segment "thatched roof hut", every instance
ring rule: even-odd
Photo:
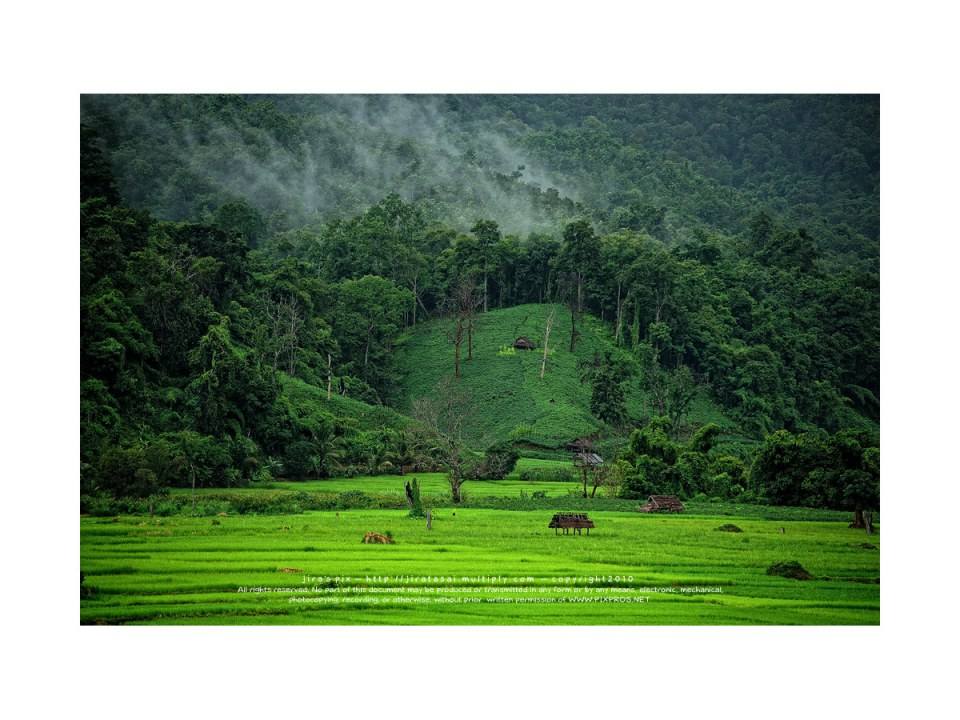
[[[578,467],[593,468],[599,467],[603,465],[603,459],[599,454],[591,452],[580,452],[575,454],[573,459],[574,465]]]
[[[637,511],[644,512],[683,512],[685,509],[683,504],[676,496],[658,495],[651,495],[645,505],[639,507]]]
[[[524,336],[521,336],[516,338],[515,342],[513,344],[513,348],[521,350],[534,350],[536,346],[530,339]]]
[[[592,520],[584,513],[556,513],[551,520],[548,527],[555,529],[555,535],[561,528],[566,535],[571,529],[576,534],[580,534],[585,527],[589,536],[589,530],[595,526]]]

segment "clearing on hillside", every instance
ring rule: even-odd
[[[579,337],[573,354],[569,350],[571,324],[569,310],[562,305],[528,304],[478,315],[473,343],[473,360],[467,360],[467,346],[464,342],[461,385],[470,397],[471,406],[465,429],[466,440],[475,448],[483,448],[499,441],[514,439],[540,448],[559,449],[571,440],[601,431],[604,425],[590,413],[590,385],[581,381],[577,361],[593,359],[594,354],[612,346],[609,334],[600,321],[584,314],[578,322]],[[431,396],[442,377],[453,375],[453,348],[447,337],[447,322],[442,319],[422,323],[402,341],[398,351],[399,366],[403,377],[399,409],[410,413],[414,399]],[[732,426],[715,404],[702,396],[694,404],[690,419],[699,423],[711,421],[727,427]],[[637,420],[652,414],[635,378],[627,385],[627,404],[630,415]],[[552,309],[557,311],[549,339],[547,365],[544,379],[540,378],[545,322]],[[510,352],[518,336],[529,339],[538,349],[526,352]]]

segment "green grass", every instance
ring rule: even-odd
[[[380,430],[384,428],[401,429],[411,423],[409,418],[384,405],[373,405],[347,397],[333,394],[328,401],[325,389],[312,385],[297,378],[281,373],[282,399],[295,408],[308,409],[317,409],[334,417],[343,425],[352,429],[361,431]]]
[[[579,326],[582,335],[573,354],[569,352],[570,315],[563,306],[528,304],[479,315],[474,341],[474,359],[463,363],[460,385],[472,400],[464,435],[472,447],[484,448],[496,441],[508,439],[517,426],[528,426],[522,438],[533,446],[556,448],[575,438],[602,430],[602,425],[589,411],[590,386],[580,381],[577,361],[592,359],[594,353],[610,346],[609,333],[596,318],[584,316]],[[430,321],[422,324],[402,341],[397,354],[403,389],[397,407],[408,413],[415,399],[432,395],[440,378],[453,375],[453,348],[447,338],[445,321]],[[556,309],[545,378],[539,378],[542,350],[518,351],[513,356],[498,353],[503,345],[511,345],[517,336],[526,335],[542,348],[545,320],[552,307]],[[714,421],[725,427],[733,425],[710,399],[700,397],[694,404],[690,418],[695,423]],[[651,412],[634,380],[628,385],[627,407],[633,417],[646,417]]]
[[[651,516],[622,512],[590,511],[597,527],[589,536],[557,535],[546,527],[552,513],[446,508],[436,511],[432,530],[398,510],[357,510],[268,517],[168,518],[81,518],[81,567],[95,595],[79,602],[82,623],[243,624],[875,624],[879,622],[879,550],[861,548],[865,541],[879,547],[879,534],[869,537],[841,522],[776,520],[736,517],[743,534],[717,532],[715,528],[731,519],[701,515]],[[797,559],[816,579],[804,582],[765,575],[770,564]],[[375,593],[377,576],[412,577],[404,592]],[[613,586],[608,597],[648,597],[647,603],[574,602],[599,596],[596,587]],[[721,593],[695,594],[651,592],[644,587],[719,586]],[[392,532],[396,545],[364,545],[359,542],[366,531]],[[296,598],[336,598],[337,604],[290,602]],[[341,582],[303,581],[303,576],[346,578]],[[477,583],[475,576],[501,576],[506,582]],[[525,590],[501,593],[494,588],[521,584]],[[426,598],[426,604],[410,604],[396,598]],[[523,598],[547,598],[554,602],[518,603]],[[270,592],[238,592],[239,587],[262,588]],[[459,593],[460,586],[482,588]],[[591,582],[590,578],[622,578]],[[569,583],[557,578],[580,578]]]
[[[414,478],[419,479],[422,493],[434,495],[449,494],[449,485],[446,473],[412,473],[405,476],[394,474],[295,481],[281,480],[265,484],[236,488],[209,487],[197,489],[199,495],[239,494],[254,493],[269,490],[335,493],[354,491],[376,494],[403,494],[405,482]],[[463,488],[468,495],[479,497],[517,497],[522,489],[528,493],[543,491],[550,497],[567,494],[578,487],[577,483],[524,481],[520,480],[520,474],[523,470],[543,467],[550,468],[556,467],[573,468],[572,462],[568,460],[529,458],[520,458],[513,472],[503,480],[493,481],[489,480],[467,481]],[[191,488],[173,488],[169,491],[174,495],[191,494]]]
[[[205,488],[196,490],[199,495],[244,494],[262,492],[266,490],[298,491],[316,493],[338,493],[352,491],[374,494],[404,494],[404,482],[416,478],[420,481],[421,492],[426,495],[449,495],[450,487],[445,473],[415,473],[407,476],[387,475],[300,481],[278,481],[265,485],[240,488]],[[509,477],[500,481],[482,480],[468,481],[463,485],[464,491],[468,496],[485,497],[517,497],[522,489],[527,492],[544,491],[549,496],[564,495],[578,487],[577,483],[567,482],[543,482],[523,481],[516,477]],[[177,495],[191,494],[190,488],[174,488],[171,493]]]

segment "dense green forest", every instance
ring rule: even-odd
[[[508,347],[472,344],[488,327],[519,327],[503,311],[530,306],[523,332],[535,341],[526,381],[555,382],[571,424],[553,423],[544,452],[586,434],[610,447],[625,497],[660,491],[750,498],[775,503],[861,509],[879,504],[879,99],[875,96],[83,96],[81,103],[81,492],[147,496],[167,486],[233,486],[268,480],[421,469],[448,471],[453,478],[495,475],[499,455],[538,450],[537,437],[523,417],[493,433],[463,432],[471,412],[471,373]],[[488,386],[491,397],[511,388]]]

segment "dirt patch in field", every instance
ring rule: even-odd
[[[720,526],[715,529],[716,531],[738,533],[744,532],[741,528],[731,523],[727,523]]]
[[[798,561],[792,560],[772,565],[767,569],[766,574],[801,580],[810,580],[814,578]]]
[[[302,574],[303,570],[298,568],[288,567],[282,567],[277,569],[278,572],[285,573],[293,573]]]

